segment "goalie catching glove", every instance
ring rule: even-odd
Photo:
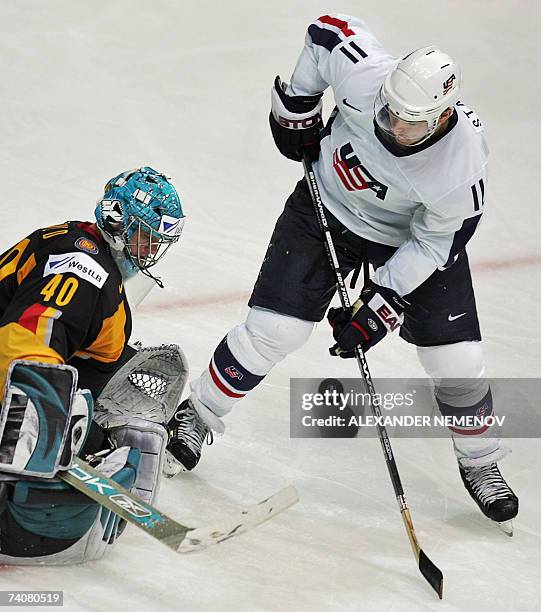
[[[269,119],[272,133],[276,146],[284,156],[295,161],[301,161],[305,151],[312,162],[319,157],[322,102],[321,101],[322,93],[309,96],[290,96],[286,94],[287,84],[282,82],[277,75],[271,93],[271,111]]]
[[[394,331],[399,328],[403,321],[403,313],[407,303],[396,292],[391,289],[377,285],[369,280],[362,290],[359,298],[350,308],[331,308],[328,313],[327,318],[333,330],[333,334],[336,344],[329,349],[330,355],[351,358],[355,357],[355,349],[358,345],[365,352],[379,342],[390,331]]]

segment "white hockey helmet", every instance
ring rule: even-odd
[[[376,125],[400,144],[407,146],[414,146],[428,139],[436,129],[440,115],[456,103],[459,96],[461,81],[461,69],[451,57],[434,46],[429,46],[412,52],[401,60],[396,67],[386,78],[376,98],[374,107]]]

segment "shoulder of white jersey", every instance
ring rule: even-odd
[[[431,203],[429,207],[443,216],[467,218],[480,215],[484,212],[487,184],[487,177],[486,168],[482,168],[478,173],[467,178],[463,183],[457,184],[449,191],[441,196],[437,201]]]
[[[401,158],[401,166],[415,192],[415,197],[429,208],[445,216],[470,216],[481,213],[483,209],[487,182],[488,148],[485,141],[481,124],[477,125],[478,116],[473,113],[466,115],[470,110],[463,106],[457,109],[458,121],[452,130],[443,138],[420,153],[412,156]]]
[[[468,107],[459,100],[455,105],[459,120],[459,122],[470,127],[468,128],[475,133],[484,133],[484,128],[483,123],[475,111]]]
[[[337,49],[352,63],[358,63],[361,59],[365,59],[368,50],[381,49],[381,45],[370,31],[365,22],[355,17],[343,14],[327,14],[319,17],[308,26],[307,33],[307,41],[331,53]],[[356,44],[343,46],[343,43],[352,43]],[[359,44],[359,39],[362,39],[363,48]]]
[[[389,54],[368,28],[365,22],[358,18],[342,14],[322,15],[310,24],[307,31],[306,43],[316,49],[320,57],[320,69],[325,79],[333,89],[337,106],[346,117],[350,115],[355,119],[361,120],[360,114],[372,113],[375,96],[387,74],[395,67],[398,60]]]

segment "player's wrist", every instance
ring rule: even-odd
[[[322,93],[308,96],[290,96],[286,93],[287,85],[277,76],[271,91],[271,112],[269,118],[272,135],[278,149],[285,157],[299,162],[305,153],[313,160],[317,159],[319,152],[320,129],[322,121],[321,117],[322,105],[321,99]]]
[[[287,93],[288,85],[277,76],[274,82],[274,86],[272,91],[273,95],[277,95],[285,110],[289,113],[303,115],[308,113],[312,113],[317,110],[321,115],[321,103],[322,93],[318,93],[311,95],[293,95]]]

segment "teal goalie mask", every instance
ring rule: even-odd
[[[148,270],[162,258],[173,243],[177,242],[181,234],[185,218],[177,191],[167,176],[149,167],[144,167],[122,173],[108,181],[105,187],[103,196],[99,199],[95,211],[96,222],[117,256],[121,251],[129,270],[120,268],[124,275],[131,269],[132,273],[138,270],[150,277],[155,278]]]

